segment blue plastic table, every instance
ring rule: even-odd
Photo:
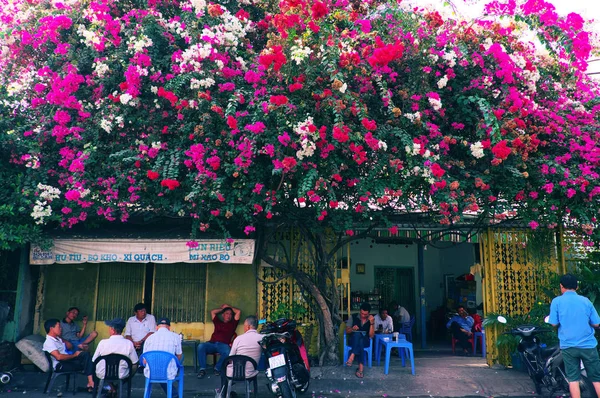
[[[383,339],[387,337],[391,342],[393,335],[391,334],[386,334],[380,333],[382,334],[375,334],[374,339],[375,352],[377,356],[380,351],[380,345],[383,340]]]
[[[415,374],[414,356],[413,349],[413,344],[405,340],[401,339],[397,341],[386,341],[382,339],[381,342],[386,351],[385,365],[384,369],[384,373],[387,375],[389,372],[389,367],[391,352],[391,348],[398,348],[398,353],[401,358],[403,367],[406,366],[405,362],[404,351],[407,350],[411,364],[411,371],[414,376]],[[375,354],[377,354],[377,361],[379,366],[380,360],[381,352],[379,351]]]

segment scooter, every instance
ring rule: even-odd
[[[268,361],[268,366],[265,373],[270,383],[268,387],[277,397],[290,398],[296,398],[296,391],[303,392],[307,391],[310,381],[310,368],[306,349],[301,335],[296,329],[296,321],[283,318],[267,324],[264,320],[258,322],[265,324],[260,333],[265,335],[259,343]]]
[[[519,342],[517,348],[521,361],[525,364],[529,375],[533,382],[537,394],[541,396],[543,388],[547,389],[550,396],[558,392],[569,393],[569,383],[567,379],[561,351],[558,346],[546,347],[541,342],[538,335],[552,331],[550,329],[532,325],[521,325],[513,329],[504,333],[514,335],[519,337]],[[589,397],[598,398],[592,383],[587,377],[585,370],[582,365],[582,372],[580,380],[580,389],[582,397]],[[506,318],[499,316],[498,321],[504,324],[507,322]]]

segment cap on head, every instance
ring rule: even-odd
[[[162,325],[169,326],[171,325],[170,319],[166,317],[165,317],[158,319],[157,325],[160,326]]]
[[[105,323],[106,325],[115,329],[121,331],[125,328],[126,322],[121,318],[113,318],[115,319],[105,321]]]

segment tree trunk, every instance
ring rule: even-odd
[[[314,282],[304,273],[294,275],[297,281],[305,291],[309,293],[315,300],[320,311],[317,315],[319,319],[320,332],[324,339],[324,346],[319,357],[319,366],[337,364],[340,362],[337,352],[338,345],[337,331],[333,321],[332,312],[328,305],[324,295]]]

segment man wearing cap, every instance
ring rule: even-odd
[[[155,317],[152,315],[147,313],[147,309],[144,303],[139,303],[135,305],[134,310],[135,315],[129,318],[126,325],[125,338],[133,342],[135,348],[139,354],[142,350],[143,345],[145,341],[156,329],[156,324]]]
[[[182,358],[181,336],[175,333],[170,331],[170,318],[160,318],[156,327],[156,332],[151,335],[147,338],[143,347],[143,352],[145,353],[151,351],[164,351],[175,355],[180,362]],[[178,368],[174,360],[169,363],[167,370],[167,375],[168,379],[173,379],[177,376]],[[144,369],[144,374],[146,378],[150,378],[150,371],[146,363]],[[163,389],[167,394],[167,387],[166,383],[160,383]],[[173,398],[177,398],[177,389],[173,388]]]
[[[215,375],[219,375],[224,359],[229,355],[230,349],[230,344],[240,319],[241,314],[241,310],[232,307],[227,304],[223,304],[222,306],[211,311],[211,316],[214,326],[214,331],[209,342],[204,343],[199,345],[197,350],[198,362],[200,369],[197,378],[203,378],[206,374],[206,358],[207,354],[219,354],[219,358],[216,364],[214,364],[214,371]],[[222,315],[222,321],[219,316]]]
[[[128,357],[132,364],[134,373],[138,362],[138,356],[132,342],[121,335],[125,327],[125,321],[121,318],[116,318],[105,322],[109,329],[109,338],[100,341],[93,356],[92,361],[94,361],[99,357],[114,354],[119,354]],[[95,368],[96,376],[100,379],[104,379],[105,375],[105,361],[100,361]],[[119,370],[119,378],[124,379],[129,376],[129,370],[126,362],[121,360]],[[112,390],[115,390],[113,385]]]

